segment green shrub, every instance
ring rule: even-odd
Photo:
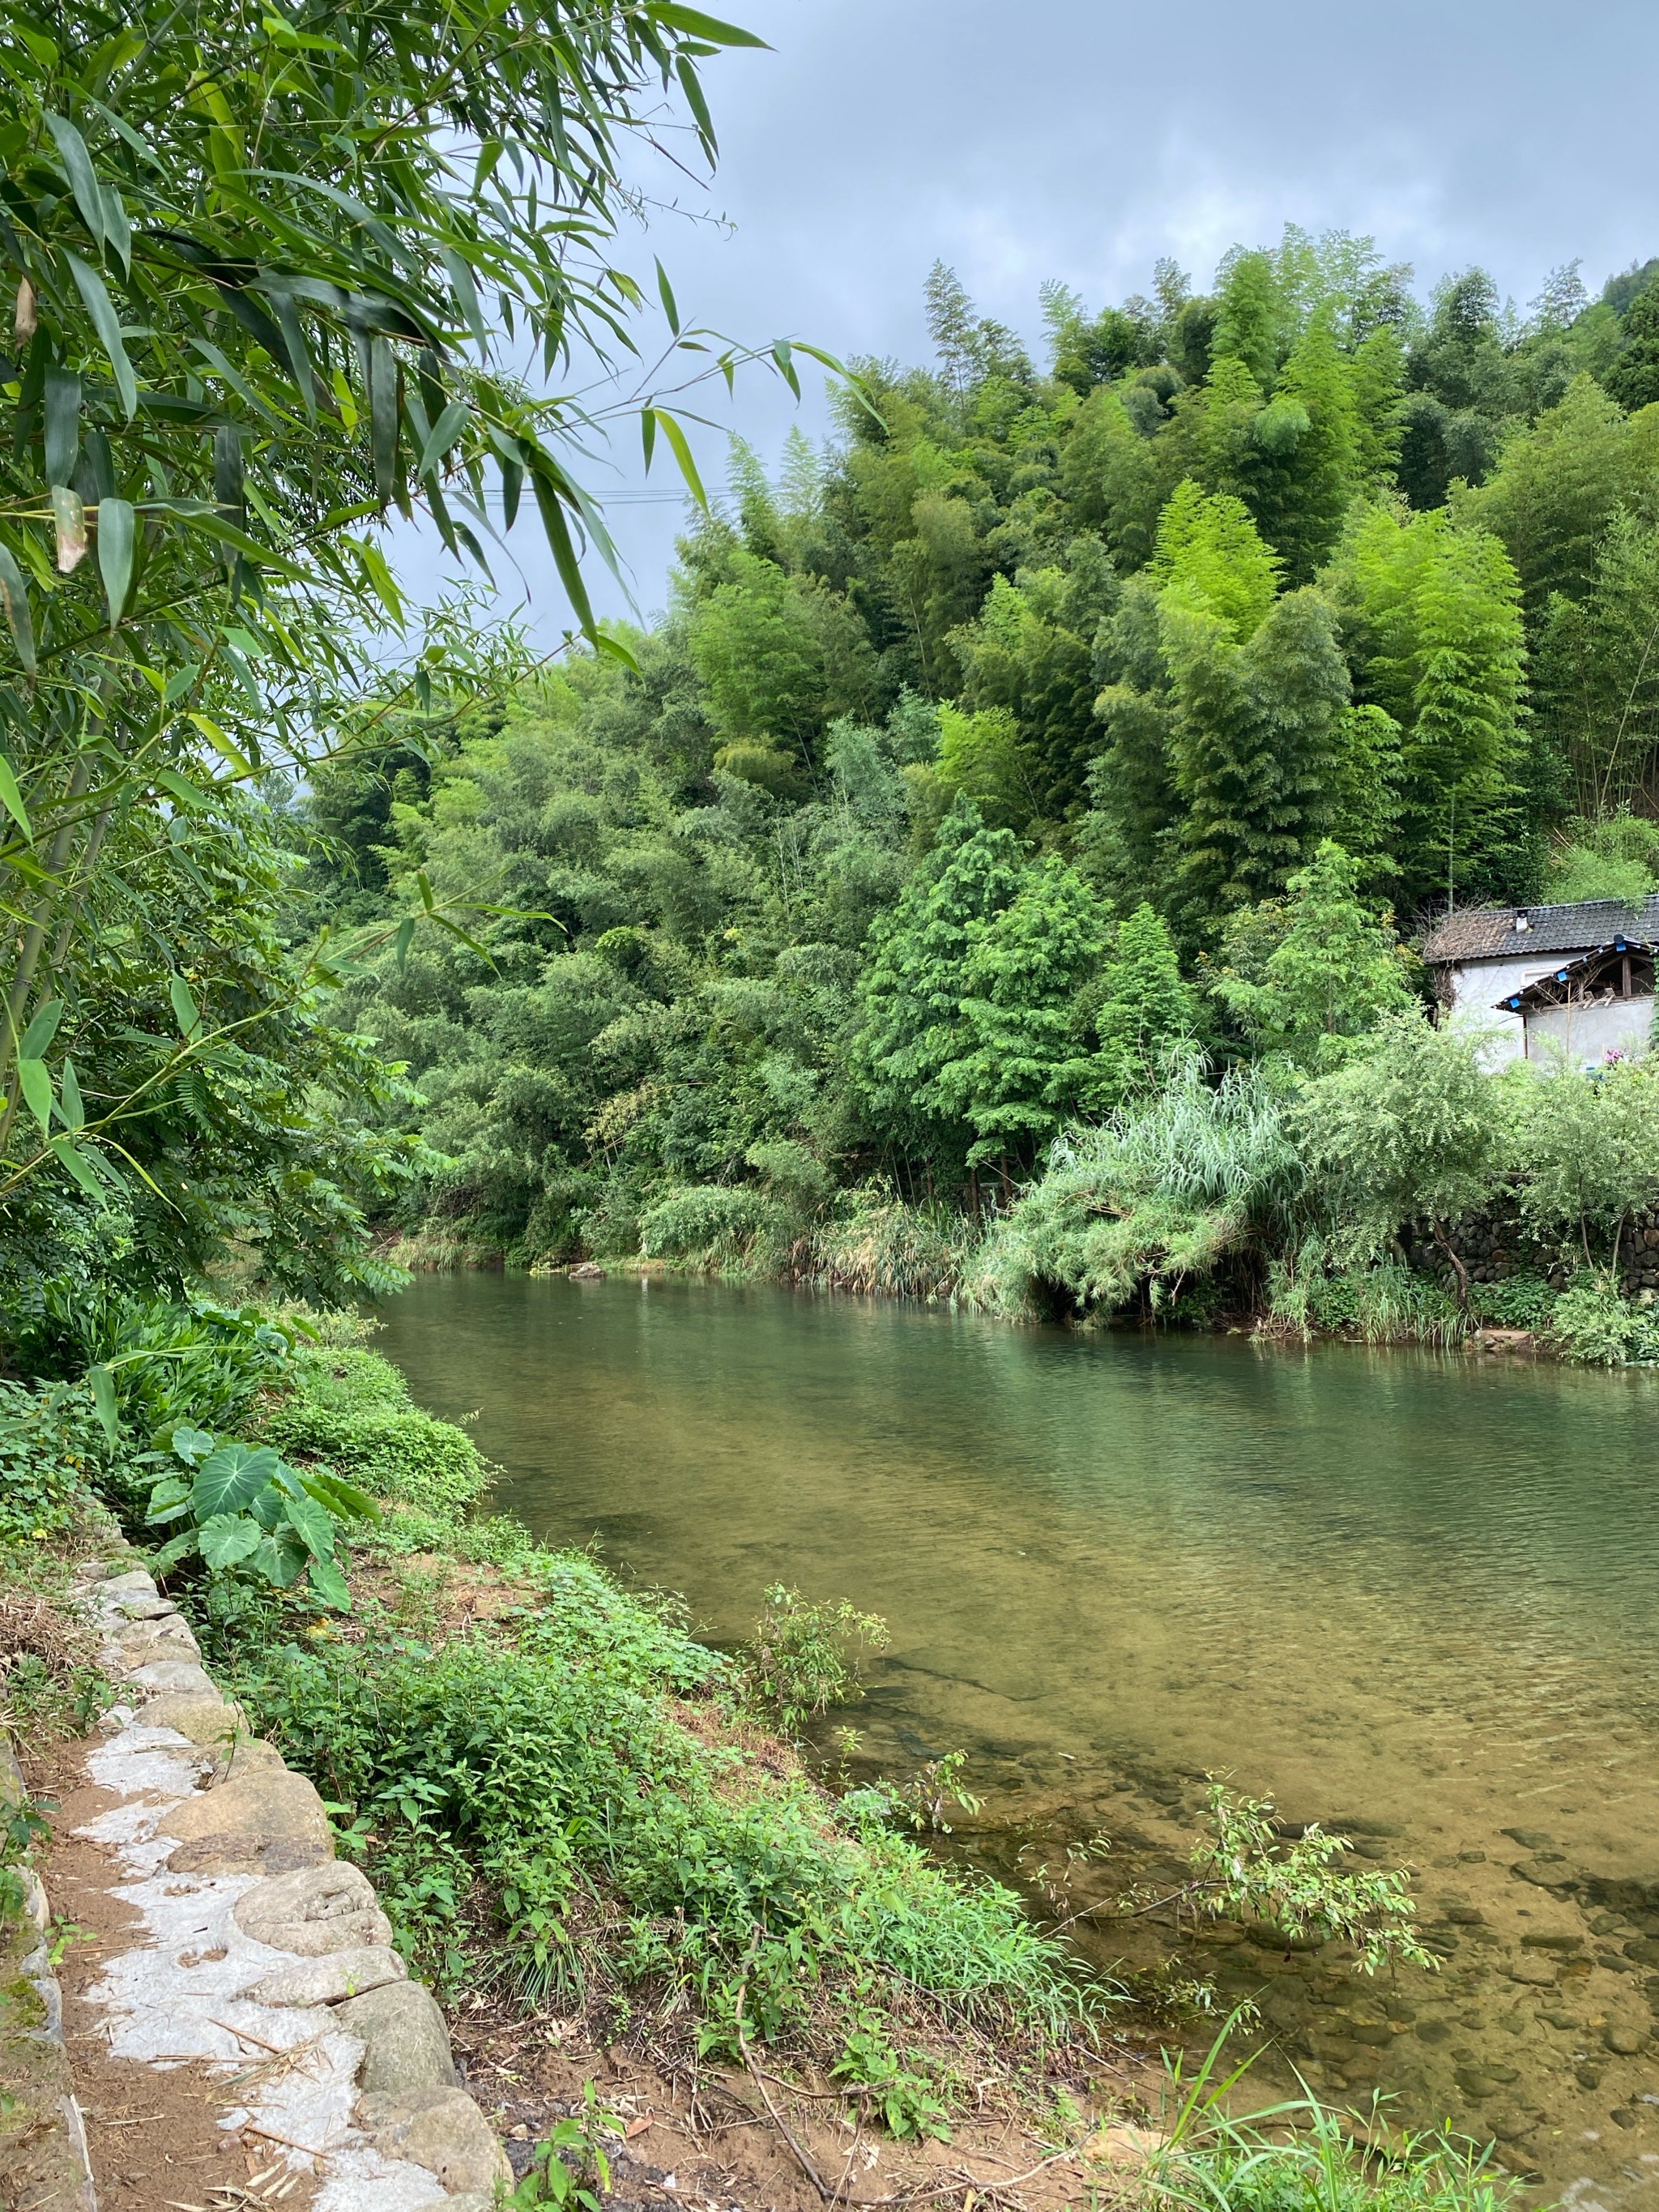
[[[466,1432],[413,1405],[401,1372],[381,1356],[360,1346],[307,1347],[295,1352],[285,1374],[283,1395],[262,1413],[258,1430],[262,1438],[287,1455],[324,1460],[337,1473],[378,1498],[402,1500],[435,1514],[454,1516],[472,1504],[487,1486],[492,1470]]]
[[[1559,1296],[1542,1277],[1529,1273],[1518,1273],[1496,1283],[1475,1283],[1471,1289],[1471,1308],[1480,1322],[1490,1326],[1542,1330],[1551,1327]]]
[[[1370,1345],[1397,1343],[1445,1344],[1456,1340],[1463,1327],[1454,1300],[1437,1281],[1396,1260],[1328,1271],[1317,1265],[1293,1278],[1285,1270],[1275,1274],[1271,1307],[1273,1318],[1306,1330],[1353,1338]]]
[[[778,1265],[790,1240],[791,1218],[784,1207],[751,1186],[686,1186],[672,1191],[641,1212],[639,1223],[640,1249],[644,1256],[673,1259],[697,1267],[763,1267]]]
[[[858,1662],[860,1645],[873,1651],[884,1649],[890,1639],[886,1625],[879,1617],[858,1611],[848,1601],[814,1603],[799,1591],[779,1583],[765,1590],[763,1613],[739,1660],[740,1680],[748,1698],[793,1733],[810,1717],[822,1715],[831,1705],[852,1702],[863,1695]]]
[[[966,1218],[943,1207],[927,1209],[906,1204],[884,1187],[872,1187],[853,1193],[843,1216],[821,1224],[813,1235],[812,1271],[837,1288],[862,1292],[931,1298],[956,1291],[975,1237]]]
[[[110,1461],[109,1445],[85,1386],[54,1382],[31,1389],[13,1382],[0,1382],[0,1543],[31,1542],[76,1525],[94,1503],[94,1488]]]
[[[719,1678],[722,1664],[669,1619],[623,1594],[586,1558],[543,1556],[535,1603],[503,1632],[474,1632],[440,1650],[380,1635],[343,1653],[249,1638],[222,1655],[232,1685],[254,1719],[348,1815],[366,1853],[397,1844],[400,1885],[419,1884],[421,1834],[434,1838],[430,1864],[454,1889],[459,1849],[496,1900],[497,1973],[537,2000],[556,1984],[574,1988],[601,1961],[582,1929],[597,1896],[611,1928],[605,1971],[620,1983],[677,1983],[708,2017],[731,2023],[740,1998],[750,2030],[769,2037],[803,2021],[819,1992],[894,1976],[974,2015],[1060,2027],[1080,2004],[1060,1945],[1036,1934],[1011,1891],[949,1871],[875,1818],[836,1807],[803,1778],[781,1778],[729,1743],[710,1749],[669,1703]],[[429,1884],[404,1922],[404,1940],[425,1955],[443,1946],[441,1900]]]
[[[1551,1324],[1553,1336],[1565,1355],[1576,1363],[1606,1366],[1659,1364],[1659,1311],[1638,1306],[1622,1296],[1613,1278],[1604,1272],[1583,1270],[1575,1276],[1556,1301]]]

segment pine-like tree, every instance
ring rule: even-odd
[[[1248,495],[1260,528],[1282,561],[1291,582],[1308,583],[1331,553],[1363,477],[1361,425],[1352,363],[1339,349],[1330,307],[1316,310],[1298,337],[1277,381],[1273,400],[1253,426],[1254,464],[1247,471]]]
[[[1108,935],[1105,911],[1085,879],[1066,862],[1051,855],[1025,869],[1014,898],[994,916],[969,926],[960,1009],[963,1054],[939,1073],[937,1094],[974,1132],[967,1158],[971,1169],[994,1161],[1029,1167],[1041,1146],[1077,1109],[1091,1073],[1075,1011],[1079,988],[1097,963]]]
[[[973,801],[962,794],[945,815],[932,848],[895,906],[872,930],[869,959],[858,985],[863,1021],[853,1053],[860,1085],[883,1130],[896,1133],[947,1172],[961,1163],[958,1094],[941,1089],[942,1073],[972,1048],[964,1035],[961,1008],[971,930],[1002,910],[1018,891],[1023,868],[1018,842],[1008,830],[986,828]]]
[[[1194,997],[1181,975],[1176,951],[1165,922],[1149,903],[1142,902],[1120,926],[1113,953],[1104,975],[1095,1024],[1098,1043],[1088,1091],[1088,1103],[1096,1111],[1109,1111],[1155,1088],[1162,1079],[1170,1051],[1193,1035],[1196,1019]]]
[[[1358,865],[1337,842],[1323,840],[1309,866],[1289,878],[1284,902],[1237,917],[1224,942],[1222,969],[1212,989],[1239,1024],[1253,1052],[1279,1054],[1316,1068],[1333,1065],[1354,1038],[1370,1030],[1382,1015],[1413,1003],[1407,968],[1389,916],[1374,914],[1358,895]],[[1273,948],[1262,960],[1259,948],[1271,940]]]
[[[1338,719],[1349,702],[1349,678],[1337,638],[1335,611],[1322,594],[1309,588],[1278,600],[1245,647],[1234,646],[1217,618],[1164,599],[1162,629],[1176,708],[1171,742],[1176,786],[1187,805],[1182,823],[1179,898],[1188,930],[1201,934],[1229,908],[1273,895],[1301,862],[1327,819],[1329,772],[1338,746]]]
[[[1624,318],[1622,349],[1607,379],[1607,388],[1616,400],[1632,411],[1659,400],[1659,283],[1650,281],[1632,301]]]

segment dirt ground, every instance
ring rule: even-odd
[[[499,2125],[517,2172],[554,2120],[579,2112],[590,2080],[602,2106],[624,2119],[628,2134],[611,2160],[615,2204],[682,2205],[708,2212],[816,2212],[828,2197],[849,2204],[1021,2205],[1036,2212],[1125,2195],[1143,2137],[1133,2120],[1108,2121],[1091,2140],[1091,2155],[1064,2151],[1024,2128],[991,2082],[982,2086],[982,2112],[957,2121],[949,2143],[902,2144],[870,2127],[843,2089],[828,2082],[793,2085],[757,2065],[753,2073],[704,2064],[695,2075],[666,2073],[635,2052],[588,2042],[582,2023],[550,2015],[527,2022],[477,2000],[460,2003],[451,2014],[455,2048],[474,2094]],[[1095,2056],[1090,2078],[1057,2084],[1086,2110],[1139,2112],[1153,2087],[1144,2059]]]

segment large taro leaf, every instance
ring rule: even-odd
[[[176,1519],[190,1510],[192,1486],[185,1479],[171,1476],[163,1479],[153,1487],[146,1516],[146,1525],[154,1525]]]
[[[199,1534],[201,1556],[210,1571],[220,1572],[246,1561],[264,1537],[258,1522],[246,1514],[224,1514],[214,1516],[203,1523]]]
[[[256,1550],[248,1556],[251,1567],[278,1588],[289,1588],[307,1564],[310,1556],[303,1540],[290,1528],[285,1526],[262,1537]]]
[[[216,1516],[242,1512],[272,1480],[283,1463],[277,1453],[270,1447],[254,1447],[241,1442],[229,1442],[217,1448],[198,1469],[192,1489],[192,1506],[198,1521],[204,1522]]]
[[[325,1506],[309,1496],[287,1497],[283,1500],[286,1517],[313,1559],[331,1558],[334,1552],[335,1529],[333,1520]]]
[[[315,1595],[325,1605],[339,1611],[349,1611],[351,1605],[350,1593],[340,1569],[332,1559],[313,1559],[309,1569],[309,1579]]]

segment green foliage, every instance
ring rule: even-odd
[[[1519,757],[1523,643],[1518,580],[1501,543],[1479,530],[1457,528],[1445,513],[1413,515],[1380,505],[1358,523],[1336,565],[1334,588],[1355,623],[1363,698],[1384,710],[1400,727],[1400,830],[1395,856],[1406,895],[1415,899],[1437,886],[1494,888],[1516,879],[1516,832],[1511,807]]]
[[[1004,1311],[1029,1314],[1053,1305],[1115,1309],[1143,1297],[1154,1310],[1177,1294],[1188,1278],[1206,1276],[1286,1223],[1295,1210],[1304,1176],[1302,1158],[1291,1135],[1284,1091],[1269,1073],[1253,1068],[1232,1068],[1216,1083],[1201,1059],[1194,1054],[1176,1064],[1162,1092],[1114,1114],[1103,1127],[1055,1143],[1043,1173],[993,1234],[975,1261],[975,1287],[982,1301]]]
[[[412,1404],[402,1373],[378,1354],[360,1346],[301,1347],[287,1369],[280,1393],[261,1408],[256,1433],[278,1452],[325,1463],[341,1477],[376,1498],[397,1500],[439,1515],[454,1515],[473,1504],[489,1482],[491,1468],[466,1432]]]
[[[1620,1060],[1588,1074],[1566,1066],[1543,1079],[1524,1066],[1504,1085],[1507,1146],[1520,1218],[1534,1237],[1569,1255],[1576,1250],[1587,1267],[1603,1263],[1616,1273],[1626,1225],[1632,1213],[1645,1212],[1659,1201],[1659,1073],[1644,1060]]]
[[[1624,319],[1622,348],[1607,379],[1608,391],[1620,404],[1633,411],[1659,401],[1659,293],[1650,283],[1634,298]]]
[[[1573,270],[1557,272],[1525,325],[1506,322],[1489,276],[1466,270],[1420,307],[1367,240],[1288,231],[1275,249],[1230,253],[1202,298],[1171,265],[1153,299],[1102,308],[1046,293],[1056,374],[1046,378],[943,269],[928,281],[935,365],[866,364],[871,410],[849,398],[822,454],[794,439],[775,477],[736,444],[726,501],[685,537],[668,617],[626,640],[632,664],[585,648],[532,670],[521,640],[465,641],[464,622],[344,718],[362,752],[325,763],[283,815],[304,930],[350,918],[364,933],[319,1016],[333,1035],[297,1118],[349,1133],[351,1175],[323,1196],[311,1137],[273,1179],[259,1147],[295,1127],[295,1090],[268,1092],[272,1127],[237,1162],[269,1273],[341,1291],[368,1219],[409,1253],[489,1249],[513,1265],[639,1253],[692,1266],[945,1289],[963,1281],[978,1227],[1073,1123],[1150,1097],[1169,1046],[1195,1034],[1321,1075],[1415,988],[1385,913],[1589,889],[1632,893],[1655,773],[1656,429],[1606,392],[1633,291],[1590,304]],[[158,959],[146,1022],[189,1025]],[[216,1013],[229,1007],[206,945],[189,962]],[[47,1242],[29,1222],[9,1264],[21,1280]],[[232,1199],[210,1182],[208,1212],[222,1236]]]
[[[204,1431],[182,1424],[172,1437],[173,1459],[189,1473],[165,1474],[153,1485],[146,1524],[159,1528],[184,1522],[155,1555],[158,1572],[198,1559],[210,1578],[247,1579],[286,1590],[305,1573],[313,1593],[325,1607],[348,1610],[351,1601],[337,1551],[337,1523],[373,1518],[377,1509],[366,1495],[325,1468],[295,1470],[270,1447],[216,1438]]]
[[[1659,828],[1653,821],[1620,812],[1602,822],[1571,818],[1563,825],[1564,842],[1553,854],[1545,890],[1551,902],[1610,899],[1637,905],[1659,884]]]
[[[879,1617],[858,1611],[848,1601],[810,1601],[799,1591],[779,1583],[766,1589],[763,1613],[740,1656],[739,1678],[747,1697],[792,1733],[833,1705],[854,1702],[862,1693],[859,1668],[859,1654],[883,1650],[890,1640],[886,1625]]]
[[[1233,917],[1224,941],[1222,967],[1211,988],[1238,1023],[1255,1052],[1281,1054],[1310,1067],[1334,1063],[1384,1014],[1411,1004],[1408,961],[1395,935],[1390,917],[1378,920],[1357,898],[1358,865],[1338,844],[1322,841],[1310,866],[1290,877],[1284,902]]]
[[[1539,712],[1550,719],[1559,738],[1577,805],[1592,830],[1651,793],[1659,745],[1659,522],[1640,521],[1623,509],[1613,516],[1598,544],[1590,587],[1581,597],[1552,593],[1539,624],[1534,689]],[[1553,888],[1554,896],[1603,895]]]
[[[0,1545],[15,1546],[43,1540],[70,1528],[84,1518],[109,1458],[109,1443],[84,1385],[44,1382],[32,1387],[7,1380],[0,1382]]]
[[[1073,2014],[1079,1997],[1062,1972],[1059,1948],[1032,1931],[1012,1893],[954,1875],[878,1824],[842,1814],[801,1778],[778,1778],[761,1762],[709,1746],[676,1716],[672,1701],[708,1680],[714,1662],[678,1629],[611,1586],[589,1560],[540,1556],[530,1570],[534,1600],[503,1634],[475,1629],[436,1649],[386,1630],[341,1653],[252,1634],[222,1647],[228,1686],[357,1829],[373,1869],[375,1837],[403,1836],[406,1887],[422,1832],[443,1838],[441,1863],[456,1880],[451,1850],[463,1853],[489,1897],[489,1956],[476,1972],[511,1979],[539,2001],[556,1984],[572,1990],[590,1972],[682,1990],[712,2021],[730,2021],[741,1995],[750,2030],[772,2038],[822,2002],[843,2002],[867,1970],[961,2006],[963,2018],[1056,2024]],[[584,1899],[602,1899],[624,1938],[602,1956],[585,1932]],[[422,1929],[431,1930],[434,1898],[421,1901]]]
[[[898,2141],[949,2140],[951,2132],[946,2109],[927,2074],[904,2063],[894,2052],[878,2021],[858,2027],[848,2036],[841,2056],[830,2069],[830,2078],[860,2092],[859,2102],[866,2118],[875,2117]]]
[[[1207,495],[1190,478],[1178,486],[1160,515],[1157,540],[1148,570],[1149,580],[1165,599],[1218,619],[1234,643],[1242,643],[1255,634],[1279,591],[1282,562],[1261,538],[1243,501],[1224,494]]]
[[[759,43],[710,17],[642,0],[527,40],[496,13],[419,5],[341,44],[330,10],[13,9],[3,106],[9,252],[15,292],[0,556],[4,824],[0,848],[11,945],[0,1054],[0,1199],[44,1176],[102,1203],[229,1214],[239,1182],[270,1206],[295,1285],[337,1292],[329,1212],[356,1229],[350,1134],[324,1092],[380,1109],[391,1096],[367,1054],[316,1021],[315,994],[338,981],[331,959],[288,954],[267,927],[275,897],[237,787],[336,745],[363,691],[386,696],[375,636],[407,613],[379,540],[389,509],[428,514],[449,554],[478,562],[487,477],[498,483],[509,528],[526,490],[579,620],[593,630],[578,552],[604,528],[569,472],[574,445],[599,419],[580,400],[529,396],[518,377],[525,348],[551,373],[574,344],[606,361],[638,350],[626,325],[646,295],[613,255],[615,226],[632,200],[623,151],[660,127],[663,85],[684,99],[700,155],[714,152],[698,65],[718,46]],[[682,324],[664,278],[669,349],[696,379],[745,357]],[[440,614],[410,687],[424,705],[434,667],[464,672],[471,654]],[[648,447],[659,431],[697,488],[683,428],[653,390],[630,403]],[[165,1177],[132,1138],[159,1118],[173,1125]],[[323,1174],[324,1126],[343,1171]]]
[[[1359,1265],[1330,1269],[1324,1248],[1316,1239],[1276,1267],[1269,1311],[1273,1321],[1299,1330],[1345,1337],[1373,1346],[1406,1343],[1449,1346],[1462,1336],[1465,1316],[1433,1278],[1391,1256]],[[1486,1294],[1498,1286],[1473,1285],[1470,1305],[1483,1321],[1501,1318],[1490,1309]]]
[[[1096,1068],[1090,1079],[1088,1102],[1091,1107],[1116,1108],[1153,1090],[1174,1054],[1190,1039],[1196,1023],[1195,997],[1182,979],[1176,951],[1165,923],[1149,904],[1144,902],[1120,925],[1103,977],[1094,1022],[1098,1041]]]
[[[1443,2130],[1401,2136],[1390,2132],[1386,2158],[1359,2140],[1348,2120],[1307,2096],[1287,2100],[1250,2115],[1237,2112],[1239,2068],[1223,2071],[1224,2031],[1190,2081],[1178,2066],[1172,2069],[1167,2134],[1144,2174],[1148,2203],[1160,2209],[1202,2205],[1216,2212],[1503,2212],[1516,2201],[1519,2185],[1492,2162],[1492,2152]]]
[[[1289,1842],[1280,1838],[1273,1801],[1234,1796],[1222,1781],[1212,1781],[1207,1796],[1210,1832],[1194,1847],[1192,1899],[1200,1911],[1214,1917],[1264,1923],[1288,1937],[1312,1936],[1321,1942],[1336,1939],[1354,1946],[1360,1971],[1374,1976],[1380,1967],[1409,1964],[1433,1970],[1438,1963],[1417,1939],[1413,1926],[1415,1912],[1405,1872],[1345,1871],[1335,1866],[1348,1848],[1346,1841],[1311,1823]]]
[[[1356,1260],[1378,1257],[1394,1247],[1403,1227],[1423,1217],[1459,1278],[1460,1305],[1468,1304],[1468,1279],[1449,1242],[1449,1224],[1492,1199],[1505,1168],[1503,1094],[1480,1067],[1480,1036],[1464,1025],[1434,1026],[1418,1007],[1384,1015],[1368,1047],[1309,1086],[1297,1101],[1297,1117],[1311,1173],[1314,1195],[1339,1247]]]
[[[600,2212],[611,2189],[611,2154],[625,2135],[625,2123],[599,2106],[594,2086],[590,2081],[585,2087],[582,2114],[556,2120],[537,2142],[526,2172],[504,2202],[518,2212],[532,2212],[538,2207],[580,2208],[580,2212]]]
[[[1586,1269],[1576,1275],[1555,1300],[1549,1319],[1550,1334],[1569,1358],[1581,1364],[1605,1366],[1659,1364],[1659,1320],[1651,1309],[1634,1304],[1621,1295],[1616,1278],[1606,1271]]]
[[[647,1256],[672,1258],[698,1267],[720,1268],[776,1264],[788,1242],[788,1215],[753,1187],[713,1186],[671,1188],[641,1213],[638,1230],[640,1251]]]

